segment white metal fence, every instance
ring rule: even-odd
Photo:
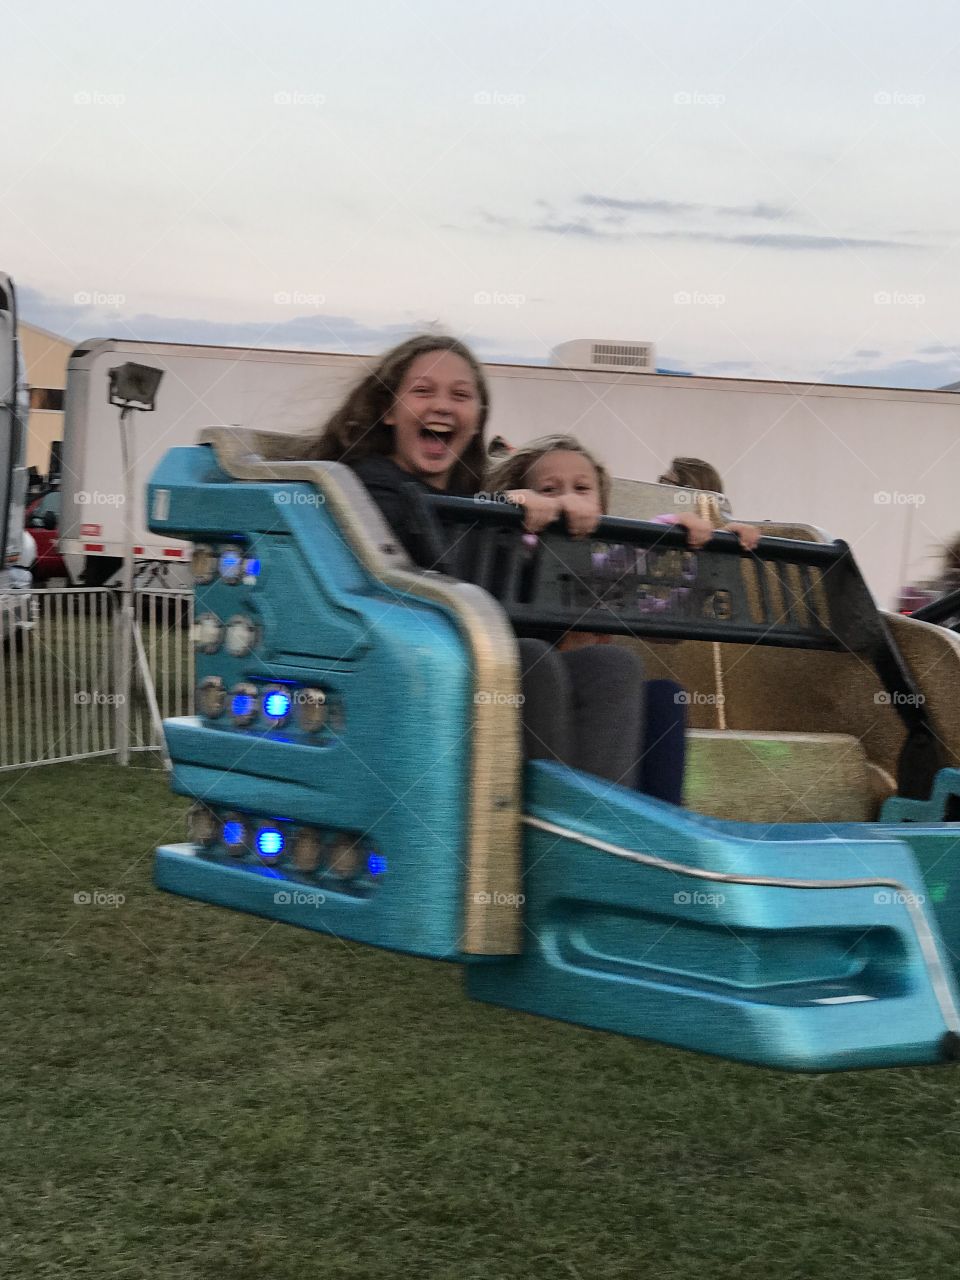
[[[123,660],[123,615],[116,592],[97,588],[51,589],[35,592],[35,620],[32,630],[23,633],[22,644],[0,646],[0,770],[119,753],[126,740],[130,751],[159,751],[162,745],[151,711],[145,676],[133,648],[128,671]],[[146,589],[135,593],[135,616],[139,622],[143,653],[161,718],[193,712],[194,670],[190,630],[192,619],[192,592]]]

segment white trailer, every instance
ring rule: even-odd
[[[515,444],[552,432],[572,432],[606,461],[614,474],[627,479],[654,481],[676,455],[702,457],[717,466],[736,515],[744,519],[770,518],[815,525],[850,542],[880,605],[893,606],[902,582],[931,575],[944,543],[960,529],[960,400],[956,392],[899,390],[542,366],[489,365],[493,413],[488,429]],[[172,446],[194,443],[198,431],[213,424],[295,432],[317,429],[367,366],[367,357],[338,354],[96,340],[78,347],[69,364],[66,404],[61,542],[73,574],[87,561],[88,581],[96,581],[96,562],[112,568],[123,551],[124,521],[131,521],[138,560],[177,564],[190,553],[183,544],[149,533],[143,514],[144,485],[158,459]],[[124,511],[117,413],[107,402],[108,370],[129,360],[164,370],[155,412],[135,420],[134,510]]]

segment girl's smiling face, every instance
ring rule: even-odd
[[[526,481],[528,487],[538,493],[556,497],[577,496],[594,504],[598,514],[603,512],[599,481],[596,468],[583,454],[569,450],[554,450],[543,455],[527,470]]]
[[[454,352],[441,350],[424,353],[413,360],[402,378],[395,400],[383,421],[393,427],[394,446],[391,458],[402,469],[438,489],[446,488],[451,472],[480,427],[481,403],[473,371],[465,360]]]

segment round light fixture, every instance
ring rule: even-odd
[[[235,615],[226,624],[224,641],[227,652],[234,657],[244,657],[252,651],[258,640],[258,628],[246,615]]]
[[[244,682],[237,685],[231,690],[230,701],[230,709],[235,724],[239,727],[246,727],[252,724],[257,717],[259,709],[259,691],[256,685]]]
[[[195,544],[192,552],[191,561],[192,574],[195,582],[199,584],[209,584],[216,575],[218,560],[217,554],[213,547],[206,544]]]
[[[221,677],[211,676],[203,679],[198,686],[196,694],[196,705],[201,716],[210,719],[217,719],[224,714],[226,706],[226,691]]]
[[[193,624],[191,635],[192,641],[198,651],[207,654],[213,654],[220,648],[224,637],[224,628],[222,622],[213,613],[204,613],[196,618]]]

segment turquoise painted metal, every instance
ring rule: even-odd
[[[956,922],[960,916],[960,830],[956,825],[905,829],[881,824],[758,824],[722,822],[688,813],[545,762],[534,762],[526,770],[525,910],[529,944],[522,955],[466,972],[467,991],[473,997],[548,1016],[782,1069],[814,1071],[939,1062],[954,1052],[956,989],[949,958],[960,954]],[[639,861],[605,851],[590,841],[638,852]],[[925,879],[922,865],[937,869],[935,889]]]
[[[257,629],[253,652],[232,657],[222,642],[197,655],[198,681],[213,711],[235,695],[251,702],[165,723],[174,790],[201,803],[197,842],[159,847],[154,877],[161,889],[360,942],[465,963],[466,991],[473,998],[587,1026],[781,1069],[817,1071],[939,1062],[957,1056],[960,1028],[954,959],[960,952],[960,823],[943,821],[952,797],[960,794],[960,771],[943,769],[928,801],[890,800],[879,823],[755,825],[707,819],[553,764],[537,762],[524,771],[523,952],[477,958],[461,951],[466,874],[465,789],[468,780],[472,691],[462,638],[444,608],[388,590],[355,556],[333,516],[310,485],[233,479],[219,467],[209,446],[168,452],[148,486],[151,529],[209,545],[220,560],[196,591],[196,615],[214,631],[241,617]],[[295,718],[277,725],[262,710],[269,691],[283,689],[293,701],[322,688],[327,724],[308,733]],[[345,856],[319,858],[304,829]],[[250,724],[233,724],[232,710],[252,713]]]

